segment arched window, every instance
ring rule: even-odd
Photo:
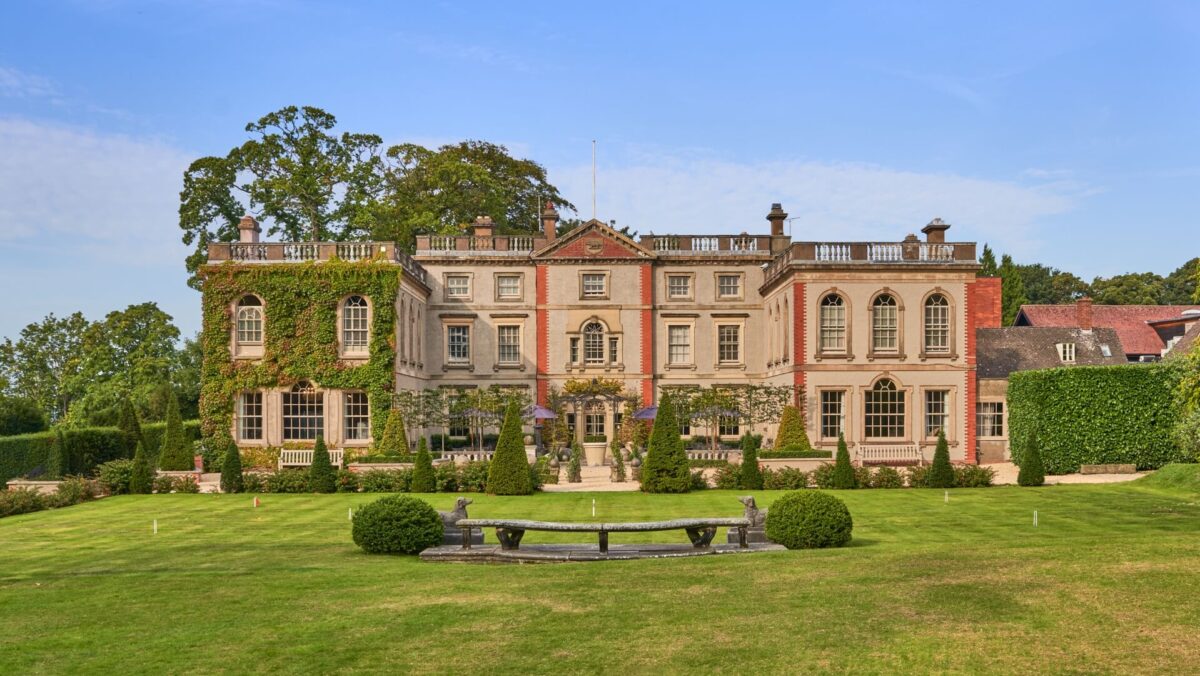
[[[603,364],[605,360],[605,331],[603,326],[598,322],[593,321],[584,326],[583,331],[584,355],[584,362],[587,364]]]
[[[926,353],[948,353],[950,349],[950,307],[948,299],[943,294],[933,294],[925,301],[924,310],[924,348]]]
[[[865,436],[869,439],[890,439],[905,438],[905,395],[892,380],[883,377],[865,395],[865,417],[864,424]]]
[[[819,322],[820,347],[822,351],[839,352],[846,350],[846,309],[844,299],[836,294],[828,294],[821,300]]]
[[[237,336],[237,343],[244,345],[260,345],[263,341],[263,320],[262,303],[260,299],[252,295],[247,295],[239,301],[236,314]]]
[[[306,381],[299,381],[288,391],[283,393],[282,404],[283,440],[314,440],[319,435],[323,435],[323,395],[315,389],[312,384]]]
[[[872,330],[873,350],[881,352],[893,352],[898,350],[898,307],[895,298],[888,294],[881,294],[874,299],[872,307]]]
[[[346,299],[343,306],[342,327],[342,335],[343,349],[348,352],[362,352],[367,350],[369,338],[369,306],[365,298],[355,295]]]

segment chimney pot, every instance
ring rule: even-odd
[[[556,209],[551,201],[547,200],[541,215],[544,236],[549,242],[553,242],[557,236],[557,224],[560,219],[559,213]]]
[[[246,214],[240,220],[238,225],[239,233],[239,241],[242,243],[258,243],[261,232],[261,229],[256,219],[251,214]]]
[[[926,234],[926,241],[930,243],[945,243],[945,231],[951,226],[941,219],[935,217],[922,229],[922,233]]]
[[[771,209],[766,218],[771,223],[771,236],[782,236],[784,233],[784,223],[788,217],[788,213],[783,211],[781,203],[773,203]]]
[[[473,227],[473,234],[477,237],[489,237],[493,236],[494,230],[494,222],[490,216],[482,215],[476,217]]]
[[[1093,303],[1091,298],[1086,296],[1077,300],[1076,304],[1077,322],[1080,329],[1090,331],[1093,327]]]

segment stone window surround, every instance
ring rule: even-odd
[[[266,448],[283,444],[283,410],[282,405],[284,393],[292,390],[291,386],[279,386],[239,391],[236,396],[230,431],[239,447],[256,448]],[[359,390],[324,389],[311,380],[307,380],[322,397],[323,423],[327,441],[331,448],[358,448],[371,446],[373,438],[354,440],[346,440],[343,428],[345,393]],[[262,439],[241,439],[239,432],[239,415],[241,395],[256,392],[262,394],[262,412],[263,432]],[[336,427],[330,425],[331,421],[336,421]],[[292,440],[286,443],[297,443]]]
[[[723,317],[719,315],[713,315],[712,350],[715,369],[737,369],[746,370],[746,321],[745,317],[735,318]],[[738,361],[720,361],[720,329],[725,326],[738,326]]]
[[[817,294],[814,315],[816,322],[816,331],[815,360],[820,361],[824,359],[834,359],[850,361],[854,359],[852,337],[853,339],[852,305],[849,294],[835,287],[831,287]],[[845,312],[845,350],[839,351],[826,351],[822,349],[820,337],[821,307],[824,299],[832,294],[841,298]]]
[[[696,333],[695,328],[696,320],[693,316],[688,318],[668,318],[664,324],[664,335],[666,339],[666,362],[663,367],[668,370],[696,370],[696,348],[695,341]],[[689,360],[685,363],[674,363],[670,361],[670,330],[672,326],[679,327],[684,327],[688,328],[689,352]]]
[[[905,348],[905,306],[900,295],[888,287],[883,287],[871,296],[868,307],[868,324],[870,331],[867,358],[869,362],[877,359],[902,360],[906,359]],[[897,345],[895,351],[877,351],[874,346],[875,304],[876,300],[882,295],[890,295],[896,303]]]
[[[874,377],[868,385],[855,387],[857,400],[863,403],[860,412],[864,423],[863,444],[882,444],[886,445],[913,444],[913,433],[912,429],[913,415],[914,387],[906,386],[893,374],[885,372]],[[884,379],[891,380],[896,386],[898,391],[904,393],[904,436],[899,438],[866,438],[867,393],[872,390],[877,383]]]
[[[696,276],[695,272],[666,272],[664,276],[664,297],[667,302],[691,302],[695,300],[695,280]],[[685,277],[688,281],[688,292],[686,296],[675,296],[671,294],[671,289],[670,282],[672,277]]]
[[[830,386],[828,387],[817,387],[815,400],[817,408],[815,417],[816,423],[816,437],[821,444],[836,444],[838,440],[836,436],[830,437],[823,436],[822,414],[821,407],[822,393],[827,392],[842,392],[842,431],[848,447],[853,445],[852,441],[853,423],[854,419],[852,402],[853,388],[845,386]]]
[[[525,289],[523,272],[513,272],[505,271],[493,273],[494,291],[494,300],[497,302],[509,303],[520,302],[524,300],[524,293]],[[501,295],[501,287],[500,280],[504,277],[514,277],[517,279],[518,291],[515,296],[507,296]]]
[[[957,359],[957,347],[956,306],[952,295],[941,287],[934,287],[923,296],[921,303],[921,350],[918,357],[922,362],[928,359],[951,360]],[[926,329],[925,318],[925,304],[933,295],[940,295],[947,301],[948,313],[949,336],[948,349],[944,352],[925,352],[925,333]]]
[[[953,385],[926,385],[918,387],[918,392],[920,411],[920,429],[921,439],[920,446],[934,446],[937,442],[936,434],[932,436],[925,435],[925,391],[946,391],[946,409],[945,414],[948,424],[944,431],[948,444],[952,447],[957,446],[958,434],[958,425],[955,425],[958,400],[957,396],[958,388]]]
[[[618,355],[623,355],[623,332],[614,330],[610,327],[608,323],[597,316],[593,315],[585,319],[572,331],[567,331],[566,335],[568,342],[568,359],[564,368],[566,372],[599,372],[624,371],[625,366],[622,360],[612,364],[606,359],[604,364],[586,364],[585,347],[583,337],[583,328],[594,322],[599,323],[604,329],[602,347],[607,358],[609,350],[609,339],[614,338],[618,340]],[[569,345],[572,340],[578,340],[578,362],[572,363],[570,359]]]
[[[720,302],[736,302],[745,300],[746,284],[745,275],[745,271],[729,270],[719,270],[713,272],[713,288],[714,300]],[[730,295],[721,295],[720,280],[722,276],[736,276],[738,279],[738,293],[736,296]]]
[[[266,333],[268,329],[266,313],[266,304],[262,297],[253,293],[247,293],[241,295],[230,304],[230,315],[232,319],[230,334],[230,347],[232,359],[251,360],[258,360],[263,358],[265,351]],[[238,338],[238,314],[242,300],[248,297],[257,298],[262,318],[262,341],[255,343],[239,343]]]
[[[339,359],[357,362],[367,361],[370,356],[370,344],[374,318],[374,304],[367,295],[354,293],[345,296],[339,299],[336,312],[337,338],[337,347]],[[367,302],[367,327],[368,343],[366,347],[360,350],[348,351],[344,345],[344,327],[343,323],[346,304],[349,298],[356,296],[362,298]]]
[[[462,369],[474,372],[474,328],[475,316],[441,316],[442,330],[442,371]],[[449,330],[450,326],[465,326],[467,330],[467,338],[468,356],[466,361],[451,361],[449,353]]]
[[[1006,439],[1008,431],[1006,403],[1003,399],[981,399],[977,400],[977,411],[974,413],[979,416],[978,405],[985,404],[1000,404],[999,412],[991,415],[999,415],[1001,433],[999,436],[991,435],[984,435],[977,426],[977,439],[999,440]]]
[[[502,319],[495,322],[496,336],[496,353],[492,371],[507,370],[525,370],[524,357],[524,327],[525,321],[517,319]],[[516,362],[502,362],[500,356],[500,331],[501,327],[515,327],[517,331],[517,353],[518,357]]]
[[[611,296],[611,274],[609,270],[586,269],[582,269],[578,271],[578,291],[579,299],[584,301],[609,300]],[[603,293],[598,295],[586,295],[584,289],[584,279],[585,275],[602,275],[603,279]]]
[[[472,302],[474,297],[474,272],[454,271],[454,272],[443,272],[443,285],[442,294],[444,302]],[[467,291],[465,295],[457,296],[451,295],[450,290],[449,279],[456,277],[465,277],[467,281]]]

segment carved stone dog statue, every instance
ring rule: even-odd
[[[454,510],[449,512],[439,511],[443,526],[443,545],[462,545],[462,531],[457,526],[457,522],[461,519],[468,518],[466,507],[474,501],[460,496],[456,501]],[[471,536],[471,544],[483,544],[483,530],[473,530]]]
[[[765,522],[769,509],[758,509],[754,496],[744,496],[737,499],[744,505],[743,515],[751,524],[747,531],[747,541],[751,544],[760,544],[769,542],[765,533]],[[732,544],[738,543],[738,534],[736,529],[730,528],[727,534],[727,543]]]

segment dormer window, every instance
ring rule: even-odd
[[[1075,363],[1076,346],[1075,343],[1059,343],[1057,346],[1058,353],[1062,362],[1068,364]]]
[[[1100,347],[1101,352],[1104,357],[1112,357],[1111,347],[1107,344],[1101,344]],[[1175,341],[1179,340],[1176,337]]]

